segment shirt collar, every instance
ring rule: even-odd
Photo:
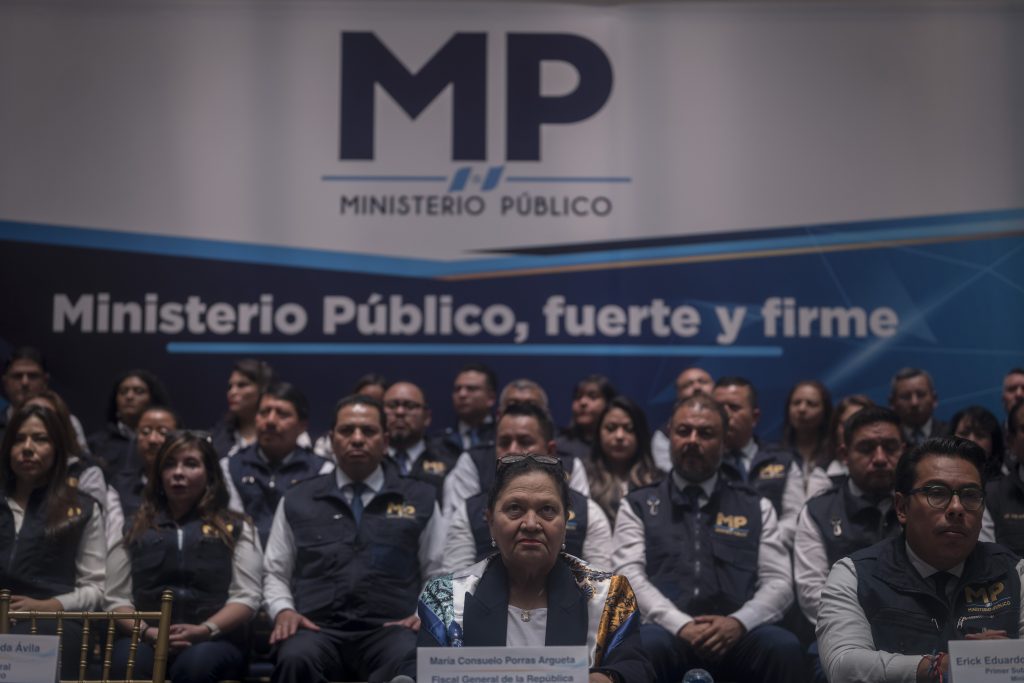
[[[715,488],[717,482],[718,476],[717,472],[708,479],[703,482],[692,482],[683,477],[677,470],[673,469],[672,473],[673,483],[681,492],[688,486],[699,486],[702,490],[702,499],[709,499]]]
[[[758,452],[758,445],[756,440],[752,437],[745,446],[740,449],[742,456],[747,464],[751,462]]]
[[[847,483],[849,490],[856,498],[860,498],[872,503],[870,498],[860,487],[855,484],[852,478],[847,478]],[[873,503],[874,506],[883,512],[887,512],[891,506],[891,496],[886,496],[878,501]]]
[[[926,579],[942,570],[933,567],[920,558],[912,549],[908,543],[906,543],[906,549],[910,562],[921,576]],[[945,571],[959,579],[964,571],[964,561]]]
[[[383,469],[379,464],[376,468],[362,483],[374,494],[378,493],[383,487],[385,483],[385,478]],[[346,486],[354,483],[354,480],[344,473],[340,467],[336,467],[335,471],[338,488],[342,489]]]
[[[901,426],[904,436],[907,441],[911,440],[914,433],[918,430],[923,434],[925,438],[929,438],[934,435],[932,434],[933,426],[933,418],[929,418],[926,423],[925,423],[918,428],[914,428],[906,426]]]
[[[405,449],[409,459],[410,466],[416,463],[416,462],[426,449],[425,440],[422,439]],[[389,456],[394,458],[399,449],[389,446],[388,451]]]
[[[269,459],[259,446],[257,447],[256,452],[261,461],[269,467],[274,467]],[[282,458],[277,466],[278,468],[289,463],[295,456],[295,449]]]

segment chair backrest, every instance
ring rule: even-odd
[[[55,621],[58,639],[63,634],[64,620],[82,621],[82,638],[78,678],[62,679],[60,683],[114,683],[125,680],[135,683],[165,683],[173,595],[170,590],[163,591],[160,611],[149,612],[145,611],[112,612],[96,611],[59,611],[53,612],[31,611],[15,611],[10,609],[11,592],[4,588],[0,593],[0,634],[9,633],[12,620],[29,620],[31,634],[38,634],[38,621]],[[156,621],[158,630],[155,647],[152,679],[133,679],[137,648],[141,634],[141,624],[143,620]],[[113,645],[115,638],[115,625],[117,621],[132,621],[131,637],[125,679],[110,679]],[[92,622],[106,622],[106,644],[103,651],[102,679],[90,680],[86,678],[90,647],[90,634],[92,630]],[[58,640],[58,663],[62,654],[62,642]]]

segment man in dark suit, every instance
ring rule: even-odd
[[[919,445],[930,438],[942,436],[948,434],[948,425],[933,416],[938,400],[931,375],[922,369],[907,367],[896,373],[891,382],[890,406],[900,418],[904,439],[910,446]]]

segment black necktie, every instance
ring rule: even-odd
[[[351,511],[358,527],[364,510],[364,504],[362,496],[367,487],[363,482],[353,482],[350,486],[353,495],[351,505]]]
[[[683,490],[683,494],[687,501],[688,506],[693,510],[699,510],[699,501],[700,495],[704,492],[700,486],[692,485],[688,485]]]
[[[937,595],[945,602],[948,602],[948,598],[947,587],[951,579],[955,577],[947,571],[940,571],[932,575],[932,579],[935,585]]]

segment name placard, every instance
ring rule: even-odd
[[[56,680],[57,668],[58,636],[0,635],[0,683],[52,683]]]
[[[417,683],[587,683],[589,671],[587,649],[582,646],[564,647],[512,648],[506,647],[420,648],[417,652]]]
[[[1018,639],[1004,640],[961,640],[949,642],[949,655],[951,678],[954,683],[1024,683],[1024,643]]]

